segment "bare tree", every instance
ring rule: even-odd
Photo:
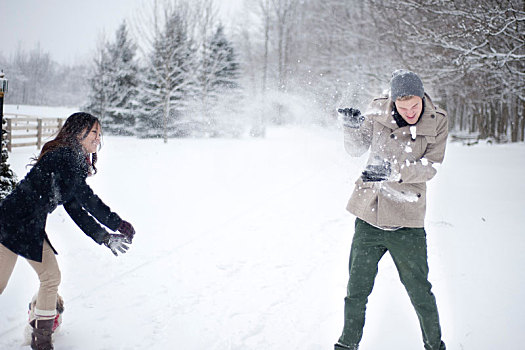
[[[53,80],[55,71],[57,64],[51,60],[49,53],[43,51],[38,43],[33,49],[28,52],[24,51],[21,47],[18,48],[6,70],[10,72],[11,88],[10,94],[8,95],[10,103],[42,105],[49,102],[49,97],[50,91],[48,88],[48,83]]]
[[[446,97],[444,101],[453,119],[457,113],[470,120],[450,123],[461,130],[472,131],[472,124],[481,138],[492,137],[503,141],[510,136],[511,140],[516,141],[519,134],[523,134],[523,115],[519,113],[525,103],[525,37],[523,28],[525,21],[525,10],[523,2],[518,0],[477,0],[453,1],[449,0],[401,1],[386,1],[370,0],[377,20],[384,31],[381,37],[392,42],[400,56],[414,68],[423,73],[427,81],[443,91]],[[397,15],[410,12],[407,17]],[[467,107],[458,110],[464,103]],[[514,110],[508,116],[509,110]]]

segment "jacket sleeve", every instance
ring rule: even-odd
[[[107,232],[103,227],[99,225],[93,217],[88,214],[76,200],[72,200],[64,204],[64,208],[69,215],[72,219],[81,229],[84,233],[90,237],[99,244],[101,244]]]
[[[360,127],[356,129],[357,128],[344,127],[344,144],[346,152],[353,157],[358,157],[364,154],[369,148],[371,144],[372,138],[372,134],[373,122],[370,116],[365,115],[365,119]]]
[[[113,231],[117,230],[122,220],[116,213],[112,212],[110,208],[94,193],[88,184],[84,180],[77,184],[75,196],[76,199],[81,206],[101,223]]]
[[[64,157],[60,172],[62,176],[63,187],[68,188],[67,192],[70,194],[65,202],[71,202],[76,201],[83,210],[85,215],[88,213],[105,226],[114,231],[118,228],[122,220],[116,213],[112,212],[108,206],[95,194],[86,182],[86,173],[83,169],[84,158],[79,157],[70,150],[64,153]],[[72,209],[74,213],[72,217],[75,221],[74,215],[79,220],[84,223],[86,219],[79,218],[86,216],[82,214],[78,214],[79,211],[74,204]]]
[[[398,182],[409,183],[419,183],[428,181],[434,177],[437,171],[433,165],[435,163],[442,163],[444,157],[448,133],[448,119],[445,113],[438,113],[442,115],[438,122],[435,142],[429,143],[423,156],[417,161],[406,164],[402,164],[399,171],[402,179]]]

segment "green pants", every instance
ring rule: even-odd
[[[373,226],[358,218],[355,224],[355,232],[351,249],[349,267],[350,275],[345,303],[345,317],[344,328],[338,343],[355,349],[362,338],[367,300],[373,289],[374,281],[378,271],[378,263],[385,253],[389,251],[397,268],[401,280],[407,291],[420,323],[425,349],[430,350],[445,350],[445,345],[441,340],[441,332],[436,302],[428,278],[426,235],[424,228],[403,228],[393,231],[382,230]]]

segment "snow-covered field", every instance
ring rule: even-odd
[[[99,173],[88,181],[98,195],[120,215],[134,224],[137,234],[129,253],[118,258],[83,234],[60,207],[49,217],[47,231],[57,251],[62,273],[60,292],[66,302],[63,326],[55,341],[55,349],[110,349],[311,350],[332,349],[342,328],[343,304],[347,279],[347,263],[355,218],[345,211],[346,202],[366,158],[352,159],[344,153],[341,131],[303,127],[270,128],[266,139],[171,139],[167,145],[161,141],[106,136],[99,157]],[[525,344],[524,262],[525,240],[525,144],[468,146],[449,144],[444,164],[429,185],[429,199],[426,225],[429,249],[430,278],[438,302],[445,342],[450,350],[520,350]],[[382,259],[375,287],[370,299],[361,350],[393,349],[423,350],[418,322],[389,255]],[[0,297],[0,349],[27,349],[21,345],[28,303],[39,285],[35,274],[24,260],[20,258],[6,290]],[[27,171],[25,167],[36,148],[17,148],[9,156],[13,168],[20,177]]]

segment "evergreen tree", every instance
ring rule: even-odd
[[[237,120],[239,114],[236,109],[241,99],[238,80],[239,76],[239,67],[233,46],[228,40],[225,35],[223,26],[219,24],[210,42],[208,56],[204,58],[204,71],[207,76],[208,82],[208,89],[207,104],[213,107],[206,109],[210,119],[209,122],[212,129],[211,136],[239,136],[241,125],[239,120]]]
[[[193,82],[192,75],[195,68],[193,54],[192,41],[187,32],[187,24],[184,19],[175,9],[167,14],[166,22],[162,31],[156,31],[152,51],[149,57],[149,64],[146,68],[142,105],[142,109],[138,117],[138,134],[142,137],[163,137],[166,143],[168,137],[183,136],[189,132],[183,124],[182,117],[188,99],[191,92]]]
[[[224,33],[224,27],[219,25],[211,41],[211,54],[209,59],[211,63],[213,77],[212,84],[213,90],[220,92],[227,92],[239,88],[238,80],[239,74],[239,65],[232,44],[227,39]]]
[[[0,200],[6,197],[15,187],[17,183],[17,178],[13,171],[11,170],[7,161],[8,160],[7,143],[5,127],[3,125],[2,130],[2,142],[1,151],[0,174]],[[3,120],[3,124],[7,124],[4,118]]]
[[[219,25],[211,39],[203,45],[200,69],[198,78],[199,90],[205,108],[208,108],[210,103],[215,103],[221,94],[239,87],[237,80],[239,73],[239,65],[237,62],[233,47],[227,39],[224,33],[224,27]]]
[[[126,24],[124,21],[116,32],[116,38],[114,43],[104,43],[99,50],[99,54],[95,62],[95,71],[90,81],[91,88],[90,101],[86,109],[100,117],[104,126],[104,130],[111,134],[124,135],[134,135],[135,123],[134,107],[138,91],[138,78],[139,68],[135,60],[136,46],[129,38]]]
[[[200,43],[198,55],[199,59],[196,77],[196,92],[192,101],[193,109],[196,113],[186,116],[187,121],[191,124],[194,131],[201,135],[216,137],[224,135],[224,131],[231,128],[232,121],[235,117],[234,109],[239,102],[239,96],[234,96],[239,86],[237,81],[239,68],[233,48],[224,33],[224,28],[220,23],[207,38],[203,35]]]
[[[109,109],[110,97],[112,94],[111,71],[111,62],[107,48],[108,44],[104,42],[99,45],[97,55],[94,60],[94,65],[89,79],[90,91],[88,94],[88,102],[85,108],[87,111],[100,118],[105,123]]]
[[[121,135],[133,135],[135,132],[135,122],[134,107],[138,92],[138,76],[139,70],[137,62],[135,61],[136,47],[134,43],[128,38],[128,30],[124,21],[117,31],[115,43],[109,45],[108,50],[109,56],[112,63],[111,78],[113,86],[107,117],[104,126],[111,133]]]

